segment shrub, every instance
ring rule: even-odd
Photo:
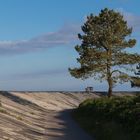
[[[110,126],[115,132],[115,129],[118,128],[117,132],[120,129],[122,129],[122,132],[126,133],[134,138],[133,139],[133,140],[138,139],[140,139],[140,95],[136,95],[136,96],[115,97],[110,98],[110,99],[105,97],[97,99],[89,99],[83,102],[79,105],[78,109],[75,110],[75,116],[79,122],[91,132],[91,130],[94,130],[93,134],[97,132],[95,130],[101,131],[101,129],[106,129],[106,132],[102,130],[103,133],[108,133],[115,135],[113,131],[112,132]],[[103,126],[107,126],[107,124],[111,125],[107,128],[103,128]],[[114,140],[114,138],[111,139]]]

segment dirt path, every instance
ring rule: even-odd
[[[48,124],[49,124],[47,128],[46,129],[46,136],[48,140],[92,140],[92,138],[82,130],[72,118],[71,115],[71,110],[63,110],[65,111],[54,112],[50,118],[50,120],[47,120]]]

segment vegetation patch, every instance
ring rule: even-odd
[[[81,103],[78,108],[74,111],[73,115],[75,119],[79,122],[80,125],[95,137],[95,139],[100,140],[139,140],[140,138],[140,95],[135,95],[137,96],[114,97],[108,98],[104,97],[99,99],[89,99]]]
[[[0,113],[9,114],[7,111],[2,108],[0,108]]]

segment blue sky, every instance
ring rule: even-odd
[[[69,0],[0,0],[0,67],[0,89],[3,90],[83,90],[87,86],[93,86],[95,90],[106,90],[107,86],[105,82],[104,83],[100,83],[92,78],[84,81],[71,77],[68,71],[68,67],[72,67],[77,66],[76,59],[78,56],[73,47],[78,43],[77,34],[81,31],[80,27],[84,22],[86,18],[90,13],[97,14],[101,11],[100,10],[106,7],[120,11],[128,22],[129,26],[133,26],[133,32],[132,36],[137,39],[137,44],[135,48],[132,52],[140,53],[140,11],[139,9],[140,1],[136,0]],[[140,90],[138,89],[131,89],[129,82],[128,84],[118,85],[114,90]]]

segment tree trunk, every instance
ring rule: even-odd
[[[112,95],[112,87],[113,89],[112,84],[112,79],[109,79],[108,84],[109,85],[108,92],[108,97],[110,98]]]
[[[108,64],[107,71],[107,75],[108,79],[107,77],[108,85],[108,94],[107,94],[109,98],[112,96],[113,83],[112,79],[111,68]]]
[[[111,68],[112,54],[111,47],[107,47],[109,48],[107,51],[108,56],[107,61],[107,79],[109,88],[108,89],[108,94],[107,94],[109,98],[112,96],[112,90],[113,86],[112,75]]]

